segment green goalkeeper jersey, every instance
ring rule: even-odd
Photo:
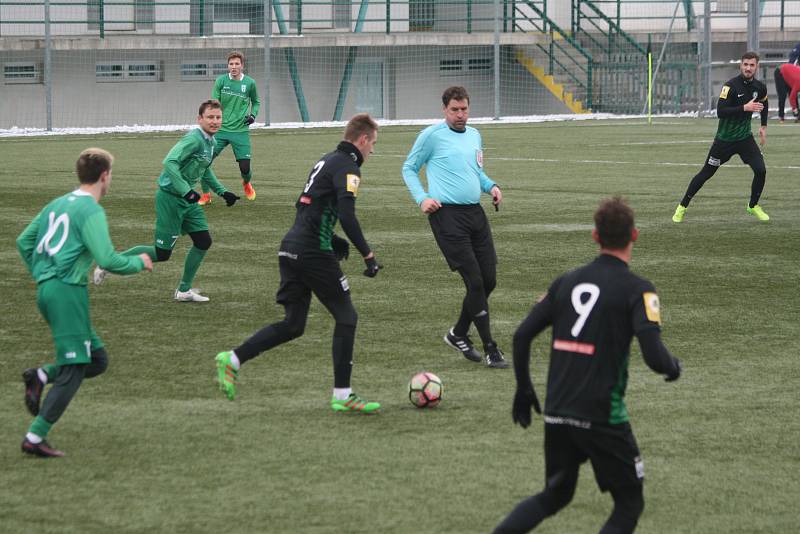
[[[163,161],[163,170],[157,181],[159,187],[165,192],[182,197],[195,187],[199,180],[203,180],[217,195],[222,195],[226,190],[218,180],[210,167],[214,156],[214,151],[216,144],[213,136],[207,135],[200,127],[191,130],[172,148]]]
[[[145,268],[142,259],[137,256],[124,256],[115,252],[110,236],[105,212],[90,193],[77,190],[51,201],[22,232],[17,239],[17,248],[37,284],[55,277],[69,285],[87,285],[87,273],[93,260],[102,268],[117,274],[134,274]]]
[[[233,80],[228,73],[217,78],[212,91],[212,98],[219,100],[222,106],[223,114],[223,119],[220,131],[229,132],[241,132],[248,131],[249,126],[245,121],[249,115],[257,116],[260,104],[255,81],[247,75],[243,75],[241,80]]]

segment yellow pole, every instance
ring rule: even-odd
[[[648,51],[648,98],[647,102],[648,106],[648,124],[652,124],[652,89],[653,91],[652,82],[652,53]]]

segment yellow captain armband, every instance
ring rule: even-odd
[[[643,295],[644,308],[648,320],[656,323],[660,325],[661,324],[660,307],[660,303],[658,295],[654,292],[644,292]]]
[[[727,99],[727,98],[730,88],[729,86],[725,85],[725,87],[724,85],[720,94],[720,99]]]

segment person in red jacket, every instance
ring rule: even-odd
[[[798,104],[797,99],[798,91],[800,91],[800,66],[788,63],[787,63],[780,66],[780,73],[789,91],[789,100],[792,112],[796,117],[798,113]]]

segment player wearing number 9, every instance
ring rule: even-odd
[[[60,457],[63,453],[49,446],[45,440],[49,431],[63,413],[85,378],[92,378],[104,372],[108,364],[107,354],[90,321],[87,285],[87,272],[93,261],[109,272],[125,275],[152,269],[152,261],[147,254],[117,254],[110,238],[105,212],[98,202],[107,194],[111,183],[113,156],[102,149],[88,148],[81,153],[75,166],[80,184],[79,188],[50,202],[23,231],[17,239],[17,248],[37,284],[37,304],[52,333],[55,346],[55,363],[27,369],[23,374],[26,387],[25,400],[28,409],[35,418],[22,444],[22,452],[42,457]],[[40,410],[41,395],[47,382],[53,384]]]
[[[603,200],[594,215],[595,228],[591,234],[600,247],[600,254],[593,262],[557,278],[516,331],[513,343],[513,360],[517,386],[512,413],[514,422],[525,428],[531,424],[531,407],[541,413],[529,371],[531,341],[548,326],[553,326],[544,420],[546,483],[542,492],[521,502],[497,528],[496,533],[527,532],[569,503],[575,491],[580,464],[590,459],[600,491],[611,491],[615,507],[601,532],[633,532],[643,509],[643,465],[630,424],[624,398],[627,383],[630,346],[633,336],[637,336],[646,364],[671,382],[680,376],[681,366],[661,342],[659,301],[653,284],[629,271],[632,247],[638,236],[632,209],[619,197]]]

